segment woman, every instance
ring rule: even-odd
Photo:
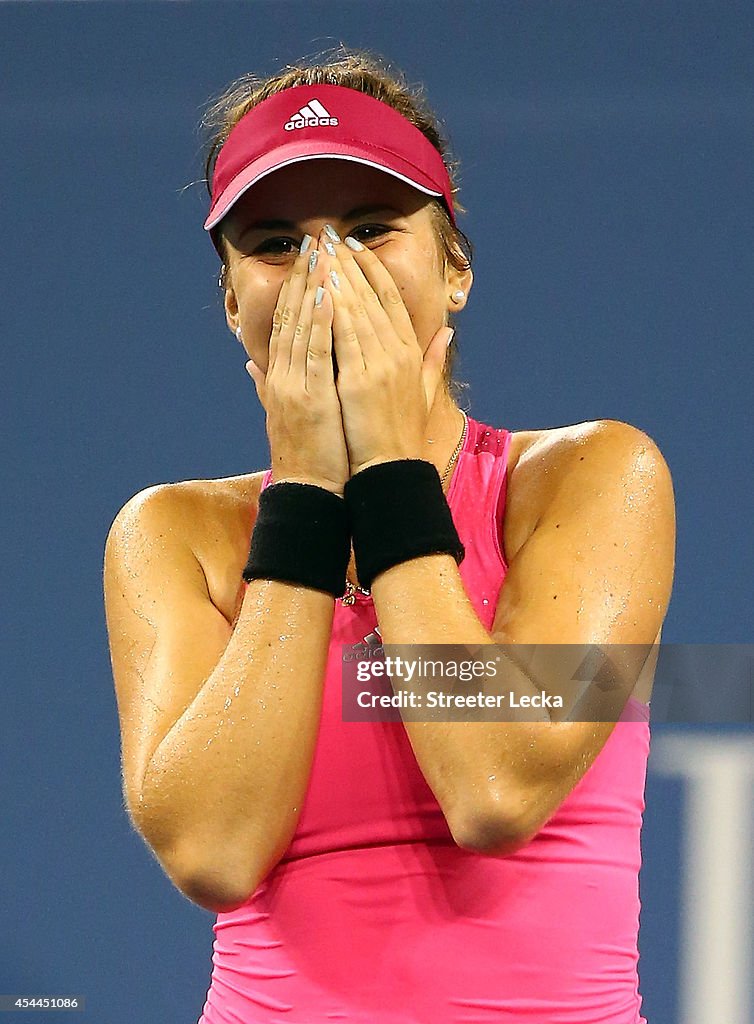
[[[510,644],[506,681],[517,694],[537,694],[561,676],[534,673],[521,645],[651,645],[658,641],[672,586],[675,510],[669,470],[653,441],[629,424],[609,420],[518,433],[483,425],[462,411],[452,397],[452,318],[468,303],[473,278],[444,143],[431,116],[406,86],[367,55],[356,53],[311,68],[293,68],[263,83],[243,78],[211,110],[219,126],[207,160],[212,200],[205,224],[222,260],[225,319],[248,355],[247,367],[265,412],[272,467],[264,473],[151,487],[130,500],[116,517],[105,548],[105,599],[123,742],[124,789],[130,815],[177,888],[216,915],[212,981],[201,1021],[275,1022],[633,1024],[642,1021],[637,984],[638,879],[651,680],[644,675],[611,714],[560,720],[546,711],[515,721],[345,721],[340,701],[343,644]]]

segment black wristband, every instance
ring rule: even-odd
[[[340,598],[344,593],[347,567],[350,559],[350,537],[346,505],[344,499],[320,486],[291,482],[283,482],[266,487],[260,494],[258,513],[251,540],[249,559],[242,577],[247,583],[254,579],[271,579],[318,589]]]
[[[362,587],[368,589],[377,575],[392,566],[419,556],[437,553],[450,553],[459,565],[466,552],[457,533],[436,467],[425,460],[406,459],[377,464],[359,472],[345,484],[344,495],[348,510],[358,579]]]

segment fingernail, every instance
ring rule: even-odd
[[[313,240],[313,236],[308,235],[310,234],[305,234],[302,241],[300,248],[300,253],[305,254],[308,250]]]
[[[332,241],[337,243],[341,241],[340,237],[335,230],[331,224],[325,224],[324,228],[325,232]]]
[[[351,236],[347,236],[345,239],[345,245],[351,249],[355,251],[361,251],[365,248],[358,240]]]
[[[449,347],[453,338],[454,334],[454,329],[450,329],[450,333],[447,340],[447,344],[446,347]]]
[[[313,250],[310,255],[308,267],[309,273],[313,272],[317,265],[318,257],[319,254],[318,250]]]
[[[340,284],[338,275],[335,270],[330,270],[330,277],[334,286],[336,290],[340,291]]]
[[[315,306],[317,307],[321,306],[325,292],[325,290],[323,287],[319,286],[316,291],[315,298]]]
[[[336,251],[333,244],[328,241],[324,241],[324,247],[326,251],[330,256],[335,257],[336,255]]]

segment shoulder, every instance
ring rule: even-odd
[[[540,472],[572,469],[575,462],[592,461],[597,456],[617,464],[630,457],[640,456],[643,461],[667,468],[665,461],[655,441],[640,428],[619,420],[602,419],[538,431],[525,433],[523,437],[529,441],[523,449],[518,462],[524,461],[531,472],[536,472],[538,466]]]
[[[652,481],[658,514],[672,518],[674,506],[670,470],[656,442],[645,432],[632,424],[612,419],[601,419],[541,430],[514,432],[511,437],[508,464],[509,477],[506,506],[506,551],[511,558],[524,544],[548,510],[559,504],[573,504],[610,490],[624,489],[627,506],[633,504],[638,511],[642,498],[649,494],[648,482]]]
[[[264,473],[263,469],[254,473],[218,479],[194,479],[151,485],[138,492],[126,502],[116,515],[108,534],[106,550],[134,543],[138,545],[157,543],[161,534],[168,532],[189,545],[202,567],[211,599],[229,621],[233,620],[239,597],[239,583],[246,559]]]
[[[193,537],[199,536],[216,517],[222,517],[230,513],[252,511],[257,505],[265,470],[255,473],[216,479],[192,479],[147,486],[129,498],[117,513],[110,531],[143,515],[148,511],[172,521],[171,526]],[[202,516],[195,516],[195,512],[201,512]]]

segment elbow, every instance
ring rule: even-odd
[[[227,850],[212,853],[205,846],[198,850],[195,845],[188,848],[184,842],[164,842],[165,836],[160,839],[152,832],[139,828],[140,833],[154,854],[164,871],[176,888],[192,902],[206,910],[216,914],[232,912],[248,902],[258,886],[249,870],[245,878],[241,879],[241,872],[229,872]]]
[[[228,913],[236,910],[248,902],[256,890],[257,884],[249,879],[240,880],[238,876],[231,876],[223,866],[223,857],[218,857],[210,861],[202,859],[201,863],[194,860],[170,870],[166,869],[174,884],[190,901],[215,914]]]
[[[229,913],[238,909],[248,902],[254,890],[243,887],[229,885],[227,881],[211,873],[189,875],[180,879],[174,878],[173,881],[183,894],[193,903],[212,913],[217,914]]]
[[[537,830],[530,825],[530,817],[524,813],[525,809],[522,803],[513,808],[506,805],[498,794],[489,794],[487,801],[482,805],[477,804],[467,808],[466,813],[460,816],[451,830],[456,845],[465,850],[488,856],[500,857],[509,856],[517,852],[531,841]]]

